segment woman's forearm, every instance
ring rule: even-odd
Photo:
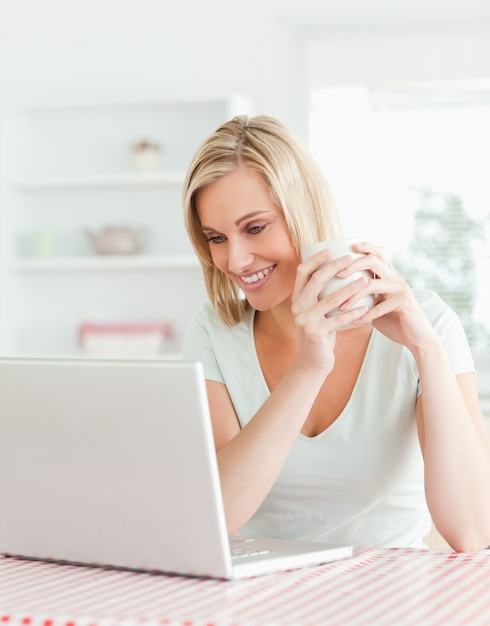
[[[293,368],[286,374],[254,417],[231,441],[218,452],[218,462],[229,535],[237,532],[250,518],[256,511],[274,484],[307,417],[325,377],[322,372]]]
[[[418,412],[423,421],[421,437],[425,467],[425,486],[428,505],[435,525],[451,546],[458,551],[473,551],[490,545],[490,444],[481,426],[481,415],[474,399],[474,383],[461,387],[453,373],[448,358],[440,341],[435,337],[431,344],[414,353],[419,372],[422,394],[419,403]]]

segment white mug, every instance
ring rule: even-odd
[[[359,258],[364,254],[356,252],[352,249],[352,245],[359,242],[361,240],[349,237],[322,241],[306,246],[301,249],[301,256],[303,261],[324,249],[330,249],[331,255],[328,262],[346,255],[351,255],[354,259]],[[333,277],[326,283],[320,294],[320,298],[323,298],[338,290],[363,276],[368,278],[372,278],[371,272],[367,271],[357,271],[345,278]],[[357,307],[365,306],[369,309],[374,306],[375,300],[374,295],[370,294],[357,301],[355,305]],[[328,317],[336,315],[344,312],[337,308],[326,315]],[[355,325],[350,324],[341,328],[355,328]]]

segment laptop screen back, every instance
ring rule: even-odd
[[[0,360],[0,552],[34,557],[199,575],[229,576],[229,552],[204,381],[200,364],[152,360],[130,361],[59,359],[4,359]]]

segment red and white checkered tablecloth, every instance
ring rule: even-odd
[[[356,551],[352,559],[317,567],[233,582],[177,577],[29,561],[0,557],[0,626],[303,626],[324,625],[363,626],[490,626],[490,550],[471,555],[440,551],[365,548]]]

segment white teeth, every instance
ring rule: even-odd
[[[242,279],[245,283],[249,284],[257,282],[265,277],[270,271],[270,269],[265,269],[261,271],[260,271],[256,274],[254,274],[248,277],[243,277],[243,279]]]

